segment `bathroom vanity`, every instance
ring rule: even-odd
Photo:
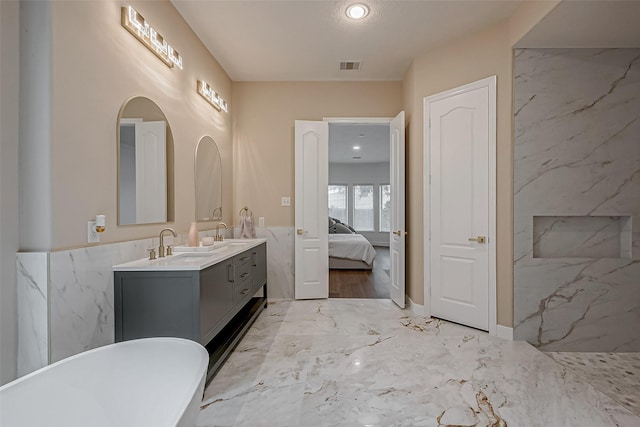
[[[114,266],[115,342],[150,337],[173,337],[186,338],[198,342],[207,348],[210,358],[207,381],[215,374],[231,351],[266,305],[267,292],[266,239],[231,239],[206,252],[184,252],[154,260],[144,259]]]

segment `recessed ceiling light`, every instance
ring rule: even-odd
[[[359,20],[365,18],[369,12],[369,8],[365,5],[360,3],[356,3],[347,7],[346,12],[347,17],[355,20]]]
[[[359,133],[359,137],[361,137],[361,138],[365,136],[362,132],[360,135]]]
[[[360,150],[360,146],[356,146],[358,145],[354,146],[353,145],[353,150]]]

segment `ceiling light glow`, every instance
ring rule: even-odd
[[[360,3],[356,3],[347,7],[346,12],[347,17],[355,20],[359,20],[365,18],[369,12],[369,8],[365,5]]]
[[[358,145],[354,146],[353,145],[353,150],[360,150],[360,146],[356,146]]]

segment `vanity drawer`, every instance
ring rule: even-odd
[[[253,282],[250,268],[248,270],[242,273],[237,276],[233,286],[233,304],[235,305],[240,303],[244,300],[250,298],[255,292],[253,288]]]
[[[237,270],[240,270],[242,267],[247,266],[251,267],[252,254],[248,251],[234,257],[234,266],[235,264]]]

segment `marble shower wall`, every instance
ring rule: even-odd
[[[118,264],[146,257],[148,248],[159,247],[158,238],[153,238],[60,251],[36,253],[17,253],[19,333],[19,375],[23,375],[69,356],[114,342],[114,306],[112,266]],[[268,298],[293,299],[293,228],[285,227],[257,228],[258,237],[267,237],[268,267]],[[172,242],[177,245],[186,243],[187,235],[180,235]],[[201,232],[200,236],[214,236],[215,230]],[[165,242],[172,245],[171,237],[166,237]]]
[[[640,197],[640,49],[520,49],[515,52],[514,69],[515,119],[514,184],[514,338],[526,340],[544,350],[555,351],[614,352],[640,351]]]

